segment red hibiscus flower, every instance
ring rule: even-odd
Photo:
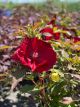
[[[80,42],[80,37],[78,37],[74,36],[74,37],[71,35],[64,34],[64,38],[68,38],[67,39],[73,40],[74,43],[79,42]]]
[[[78,42],[80,42],[80,38],[78,37],[74,37],[72,38],[75,43]]]
[[[55,32],[53,28],[46,27],[44,28],[39,32],[43,35],[43,39],[46,40],[52,40],[50,39],[59,40],[60,38],[60,32]]]
[[[79,42],[80,42],[80,36],[76,37],[75,34],[76,36],[76,30],[74,29],[63,28],[64,32],[65,31],[70,33],[66,33],[64,34],[64,38],[66,38],[72,40],[73,40],[74,43]]]
[[[27,67],[29,67],[32,71],[33,72],[39,72],[48,71],[49,69],[53,67],[53,66],[56,62],[56,54],[49,43],[47,43],[37,38],[28,38],[26,37],[22,42],[18,49],[16,50],[12,56],[12,59],[16,61],[20,61],[19,62]]]
[[[54,26],[56,22],[57,17],[55,13],[54,16],[51,20],[50,23],[49,21],[47,25],[51,25]]]
[[[52,39],[54,34],[52,28],[46,27],[47,28],[43,28],[40,32],[43,36],[43,39],[46,40],[51,40]]]

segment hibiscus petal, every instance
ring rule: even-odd
[[[21,64],[25,66],[30,68],[32,71],[32,72],[36,72],[34,71],[39,72],[48,71],[49,69],[53,67],[53,66],[56,62],[56,54],[49,43],[45,42],[44,41],[37,38],[28,38],[24,40],[26,41],[24,42],[23,40],[23,43],[21,43],[20,47],[15,51],[12,57],[12,59],[17,60],[15,61],[21,62]],[[26,46],[26,50],[25,48]]]

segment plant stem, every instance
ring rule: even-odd
[[[44,107],[48,107],[48,102],[47,101],[45,88],[44,83],[45,85],[44,80],[44,78],[41,79],[41,77],[39,77],[39,80],[42,86],[44,86],[43,90],[42,88],[40,92],[41,100],[41,101],[44,106]]]

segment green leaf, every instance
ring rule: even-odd
[[[43,78],[46,76],[46,72],[43,72],[41,75],[42,79]]]
[[[27,75],[26,75],[25,79],[28,80],[33,80],[34,78],[35,77],[31,74]]]
[[[44,86],[40,87],[41,86],[38,86],[34,87],[35,88],[31,91],[34,92],[36,94],[38,94],[43,88],[44,90]]]
[[[64,94],[63,91],[64,91],[63,86],[65,86],[65,81],[61,81],[60,83],[53,85],[53,87],[51,87],[51,93],[54,95],[58,95],[58,93]]]
[[[36,87],[32,90],[32,91],[37,94],[38,93],[40,92],[40,89]]]
[[[71,105],[68,105],[68,107],[71,107]]]
[[[34,85],[27,85],[23,86],[20,90],[22,93],[26,93],[32,91],[34,87]]]
[[[15,68],[11,70],[13,71],[11,72],[13,76],[17,79],[18,79],[25,76],[27,74],[25,73],[29,71],[27,67],[23,66],[19,63],[15,66],[12,67]]]
[[[25,76],[25,72],[23,71],[15,71],[17,72],[12,72],[12,74],[15,78],[16,76],[16,79],[18,79]]]

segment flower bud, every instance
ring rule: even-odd
[[[60,78],[60,77],[59,73],[55,72],[53,73],[51,73],[50,77],[52,81],[57,82],[59,82]]]

